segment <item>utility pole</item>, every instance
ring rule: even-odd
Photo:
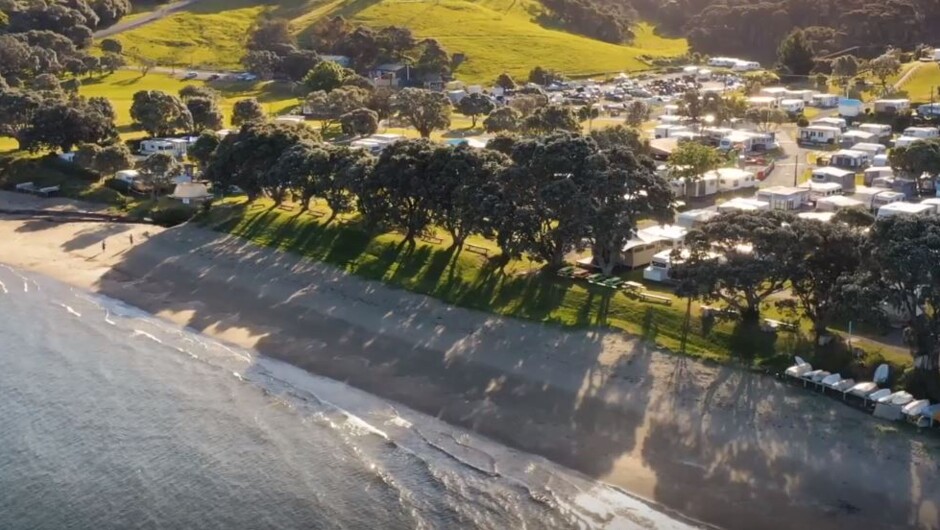
[[[800,157],[799,148],[799,144],[797,144],[797,151],[795,155],[794,162],[793,186],[796,187],[798,186],[798,174]]]

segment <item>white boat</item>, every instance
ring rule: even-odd
[[[881,399],[889,396],[892,394],[890,389],[880,389],[868,395],[867,398],[868,400],[877,402]]]
[[[817,384],[823,383],[821,382],[832,374],[830,372],[823,370],[819,370],[812,376],[811,381]]]
[[[902,407],[914,400],[913,396],[909,393],[904,391],[899,391],[877,399],[877,403],[881,404],[885,404]]]
[[[915,418],[921,414],[930,404],[929,400],[921,399],[923,400],[916,400],[909,403],[902,408],[902,413],[906,416],[910,418]]]
[[[844,393],[855,385],[854,379],[844,379],[830,386],[834,390]]]
[[[790,377],[798,378],[809,372],[813,370],[812,365],[806,362],[800,357],[795,357],[796,364],[786,369],[785,374]]]
[[[878,387],[876,383],[872,382],[862,382],[856,384],[849,389],[847,393],[853,396],[864,398],[868,397],[872,393],[878,391]]]
[[[830,387],[835,384],[839,382],[843,379],[840,374],[836,373],[837,374],[832,374],[823,378],[820,382],[823,386]]]

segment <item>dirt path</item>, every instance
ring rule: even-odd
[[[162,19],[183,9],[199,1],[200,0],[181,0],[181,1],[165,6],[146,15],[126,22],[120,22],[110,27],[101,30],[94,33],[94,38],[99,39],[112,36],[133,29],[143,26]]]

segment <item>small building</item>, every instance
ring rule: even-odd
[[[864,170],[863,181],[866,186],[873,186],[873,182],[877,179],[887,177],[893,178],[895,175],[893,168],[886,166],[872,166]]]
[[[735,191],[743,189],[751,189],[757,186],[757,180],[754,173],[743,169],[731,167],[717,169],[706,173],[705,177],[712,176],[717,177],[718,185],[718,191],[721,192]]]
[[[868,132],[859,130],[850,130],[843,133],[841,141],[841,145],[848,148],[859,143],[864,143],[877,142],[878,138],[875,134]]]
[[[850,150],[855,151],[867,152],[871,158],[877,155],[886,153],[887,149],[886,146],[880,143],[863,142],[851,145]]]
[[[668,138],[673,137],[676,133],[690,131],[690,130],[687,126],[674,124],[660,124],[655,127],[654,132],[654,138],[658,139],[663,138]]]
[[[883,205],[877,208],[877,219],[883,219],[898,216],[923,216],[935,214],[937,211],[936,206],[931,204],[913,203],[899,201]]]
[[[787,98],[779,101],[778,108],[791,115],[797,115],[802,113],[805,108],[805,102],[801,99],[795,99]]]
[[[893,130],[891,126],[886,124],[868,123],[858,124],[858,130],[873,134],[877,137],[879,142],[890,140],[893,134]]]
[[[871,160],[871,155],[864,151],[859,151],[847,149],[842,149],[832,154],[830,161],[830,166],[858,171],[863,169],[868,166]]]
[[[777,103],[777,98],[769,96],[754,96],[746,98],[746,102],[749,108],[754,108],[767,109],[774,108]]]
[[[836,117],[823,117],[811,121],[809,125],[819,125],[839,128],[841,131],[845,131],[847,128],[847,122],[844,118]]]
[[[841,142],[842,138],[842,129],[834,126],[813,124],[806,127],[800,128],[798,132],[798,142],[806,144],[835,144]]]
[[[910,110],[910,105],[911,103],[909,99],[880,99],[873,102],[873,109],[875,113],[895,114]]]
[[[784,210],[789,211],[801,209],[806,204],[810,203],[810,190],[802,187],[773,186],[758,190],[756,200],[769,203],[771,210]]]
[[[662,283],[670,282],[672,279],[671,274],[671,270],[673,263],[672,256],[673,250],[670,249],[659,252],[652,256],[649,266],[644,269],[643,274],[644,280]]]
[[[865,203],[856,199],[840,195],[832,196],[821,198],[816,201],[816,210],[822,212],[836,212],[843,209],[856,208],[862,209],[866,208]]]
[[[390,63],[377,66],[370,72],[370,77],[376,87],[385,87],[396,88],[408,85],[412,79],[412,70],[411,66],[400,63]]]
[[[212,199],[212,195],[205,184],[189,182],[184,182],[176,185],[173,193],[168,197],[180,201],[184,204],[198,204]]]
[[[813,168],[810,180],[815,183],[835,183],[840,185],[845,192],[849,192],[855,189],[855,173],[851,171],[829,166]]]
[[[752,212],[759,211],[766,211],[770,210],[770,203],[751,198],[736,197],[717,206],[718,211],[722,213],[738,211],[748,211]]]
[[[819,93],[812,96],[810,102],[811,106],[819,108],[834,108],[838,107],[840,97],[835,94],[825,94]]]
[[[912,137],[922,139],[931,139],[940,137],[940,129],[933,127],[923,127],[914,126],[904,129],[901,137]]]
[[[810,201],[815,202],[822,198],[843,194],[843,190],[842,185],[834,182],[815,182],[811,180],[800,184],[800,188],[808,190]]]
[[[691,210],[679,213],[676,220],[677,225],[687,229],[695,228],[704,224],[710,220],[718,216],[719,214],[716,210],[706,209],[700,209],[698,210]]]
[[[148,156],[159,153],[167,153],[179,158],[184,158],[187,153],[189,144],[185,139],[173,138],[156,138],[152,139],[147,139],[140,142],[139,153],[145,156]]]
[[[864,112],[864,106],[863,102],[857,99],[843,98],[839,100],[838,109],[839,115],[845,117],[854,117],[858,116]]]

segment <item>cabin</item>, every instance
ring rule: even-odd
[[[871,160],[871,155],[864,151],[859,151],[847,149],[842,149],[832,154],[830,160],[830,166],[858,171],[867,167]]]
[[[148,156],[159,153],[167,153],[179,158],[184,158],[188,151],[189,142],[184,139],[176,138],[155,138],[141,141],[139,151],[141,155]]]
[[[804,111],[805,107],[805,101],[801,99],[792,99],[789,98],[780,100],[778,105],[780,109],[787,113],[791,115],[796,115],[800,114]]]
[[[687,229],[695,228],[706,223],[715,217],[716,217],[720,214],[716,210],[706,209],[700,209],[698,210],[691,210],[679,213],[676,220],[677,225]]]
[[[743,169],[731,167],[721,168],[706,173],[706,176],[716,176],[718,181],[718,191],[721,192],[735,191],[743,189],[751,189],[757,186],[757,180],[754,173]]]
[[[886,153],[887,149],[885,145],[879,143],[861,142],[851,146],[849,150],[856,151],[867,152],[872,159],[874,156]]]
[[[771,210],[783,210],[787,211],[798,210],[810,202],[810,190],[800,187],[774,186],[761,189],[757,192],[756,200],[768,203]]]
[[[857,129],[864,132],[872,133],[877,137],[879,142],[890,140],[893,134],[893,130],[891,126],[886,124],[869,123],[866,123],[858,125]]]
[[[654,138],[659,139],[673,137],[676,133],[690,131],[690,130],[687,126],[675,124],[660,124],[655,127],[654,132]]]
[[[840,195],[835,195],[833,196],[819,198],[816,202],[816,210],[822,212],[836,212],[843,209],[856,208],[862,209],[866,208],[866,204],[859,200]]]
[[[800,184],[800,188],[808,189],[810,202],[815,202],[822,198],[839,195],[843,195],[843,189],[840,184],[833,182],[814,182],[811,180]]]
[[[863,181],[866,186],[873,186],[873,182],[877,179],[887,177],[893,178],[895,175],[893,168],[886,166],[872,166],[864,170]]]
[[[811,176],[811,181],[815,183],[835,183],[840,185],[845,192],[849,192],[855,189],[855,173],[851,171],[829,166],[813,168]]]
[[[626,242],[621,250],[618,264],[631,269],[644,267],[650,263],[654,255],[664,250],[670,251],[680,245],[689,231],[685,228],[674,225],[657,225],[638,230],[632,239]]]
[[[826,109],[838,107],[840,97],[835,94],[823,94],[819,93],[813,95],[810,102],[811,106],[819,108],[826,108]]]
[[[806,144],[835,144],[840,142],[842,138],[842,129],[837,127],[826,125],[819,125],[813,124],[798,130],[798,142]]]
[[[736,197],[717,206],[717,208],[720,213],[739,211],[746,211],[750,212],[761,211],[766,211],[770,210],[770,203],[752,198]]]
[[[933,127],[923,127],[914,126],[904,129],[901,137],[912,137],[920,139],[931,139],[940,137],[940,129]]]
[[[864,106],[863,102],[857,99],[843,98],[839,100],[838,109],[839,115],[843,117],[854,117],[858,116],[864,112]]]
[[[878,137],[874,134],[869,132],[858,130],[850,130],[843,133],[841,141],[841,145],[846,148],[849,148],[854,145],[861,143],[870,143],[879,141]]]
[[[899,201],[883,205],[877,208],[877,218],[882,219],[899,216],[925,216],[935,214],[937,211],[936,206],[931,204],[913,203]]]
[[[809,125],[820,125],[832,127],[838,127],[842,131],[847,130],[847,122],[844,118],[834,117],[823,117],[811,121]]]
[[[910,110],[911,103],[909,99],[880,99],[873,102],[873,109],[875,113],[893,114],[900,113]]]
[[[777,98],[769,96],[754,96],[746,98],[745,100],[749,108],[766,109],[773,109],[777,104]]]

